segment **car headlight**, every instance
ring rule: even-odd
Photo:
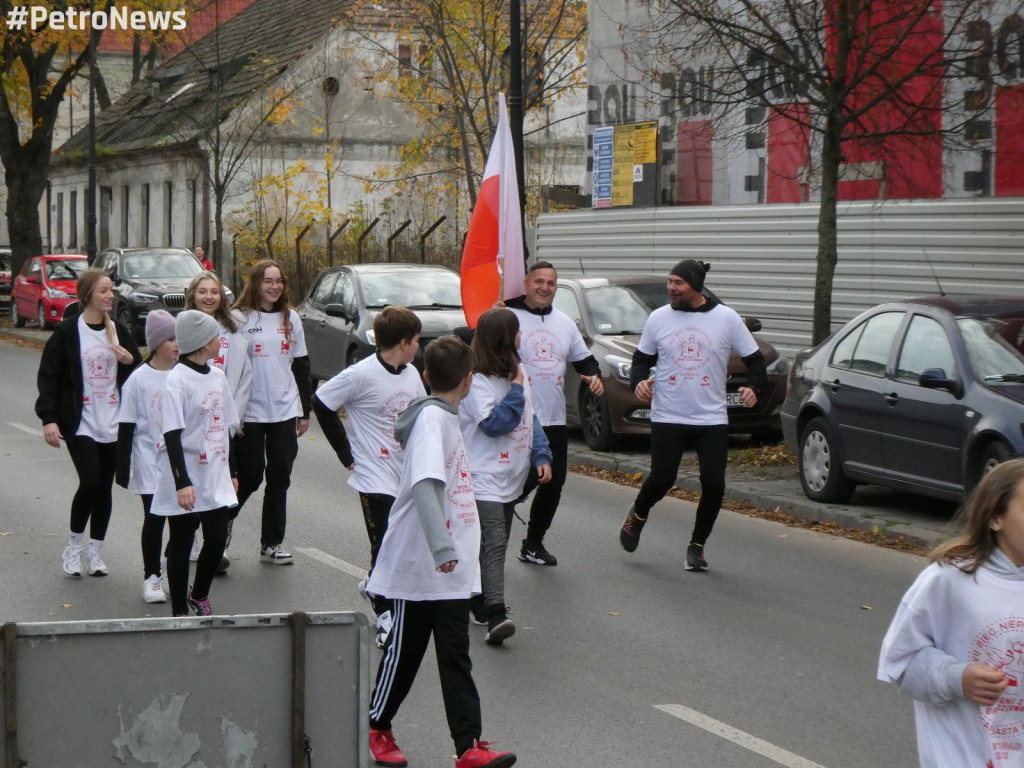
[[[368,329],[365,334],[365,336],[369,344],[375,346],[375,334],[372,329]]]
[[[632,360],[615,355],[608,355],[605,359],[606,363],[610,366],[615,377],[624,382],[629,383],[630,381]]]
[[[131,297],[134,302],[138,304],[146,304],[153,303],[159,300],[159,296],[138,292],[134,292]]]
[[[47,291],[49,298],[70,298],[71,296],[66,292],[58,289],[50,288]]]

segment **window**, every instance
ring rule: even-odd
[[[149,225],[150,203],[150,184],[143,184],[141,188],[141,209],[140,232],[140,244],[143,246],[149,246],[149,236],[150,232]]]
[[[553,302],[553,306],[566,314],[576,325],[579,330],[583,332],[582,314],[575,296],[573,292],[569,289],[564,287],[559,287],[555,294]]]
[[[351,279],[349,275],[345,273],[339,273],[338,278],[329,303],[342,304],[347,311],[354,314],[355,307],[354,296],[354,292]]]
[[[170,246],[172,242],[173,208],[173,183],[169,181],[164,183],[164,192],[163,241],[164,245]]]
[[[190,202],[189,217],[189,232],[185,242],[196,244],[200,243],[200,236],[197,224],[198,202],[198,184],[197,179],[190,179],[188,183],[189,185],[189,198]]]
[[[886,312],[874,316],[867,321],[859,339],[851,361],[850,369],[881,376],[885,374],[889,354],[898,329],[904,317],[903,312]]]
[[[56,211],[57,221],[56,223],[57,235],[56,247],[63,250],[64,244],[64,194],[59,192],[57,195],[57,206]]]
[[[312,295],[312,303],[320,305],[326,305],[329,301],[334,285],[336,278],[336,274],[330,273],[321,278]]]
[[[42,269],[41,260],[38,258],[34,258],[27,264],[27,275],[33,277],[37,278],[37,280],[41,280],[42,276]]]
[[[955,376],[955,364],[952,350],[946,333],[939,322],[927,316],[915,315],[911,321],[904,339],[897,367],[896,377],[917,382],[922,372],[928,369],[941,369],[949,379]]]
[[[124,185],[121,191],[121,239],[120,246],[127,247],[129,243],[129,204],[130,186]]]
[[[854,351],[864,328],[865,324],[861,323],[842,340],[836,346],[833,351],[831,362],[832,366],[849,368],[852,364]]]
[[[78,246],[77,231],[77,190],[72,190],[69,195],[69,233],[68,244],[73,250],[77,250]]]
[[[398,54],[399,76],[405,76],[411,73],[412,69],[412,49],[410,45],[404,44],[398,45]]]

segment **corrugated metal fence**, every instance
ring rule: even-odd
[[[538,218],[534,257],[553,262],[563,274],[655,272],[665,276],[673,264],[683,258],[701,258],[713,265],[706,285],[743,315],[759,317],[763,325],[762,335],[786,355],[810,345],[817,241],[817,205],[809,204],[605,210],[546,214]],[[838,263],[833,288],[833,331],[860,312],[880,302],[939,293],[938,282],[947,294],[1024,296],[1024,198],[925,201],[860,202],[840,204]]]

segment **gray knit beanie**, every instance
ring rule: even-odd
[[[179,355],[184,356],[192,353],[203,347],[219,335],[219,326],[216,320],[211,316],[198,310],[187,310],[178,315],[176,326],[176,335],[179,347]]]
[[[162,344],[175,338],[175,319],[170,313],[164,310],[155,310],[147,314],[145,330],[146,345],[151,354]]]

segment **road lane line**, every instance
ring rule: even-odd
[[[296,547],[297,551],[311,558],[331,567],[348,574],[358,579],[363,579],[367,577],[367,571],[363,568],[356,566],[322,551],[318,549],[310,547]]]
[[[654,705],[655,708],[734,743],[788,768],[824,768],[824,767],[720,721],[714,719],[695,710],[681,705],[670,704],[668,705]]]
[[[9,425],[23,432],[30,434],[34,436],[43,436],[43,431],[18,423],[12,422],[8,422]]]

